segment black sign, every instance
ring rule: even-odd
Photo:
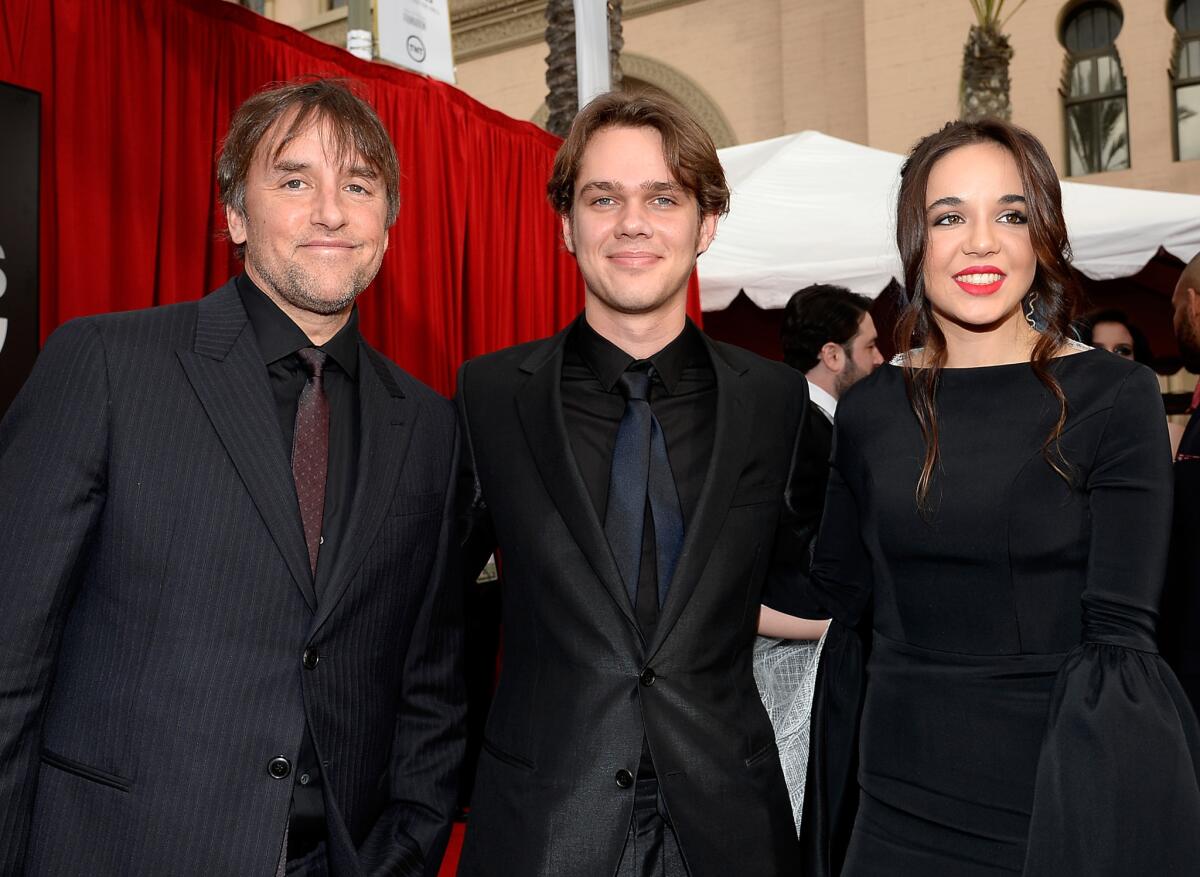
[[[30,372],[38,351],[38,200],[40,121],[40,94],[5,83],[0,83],[0,158],[0,416],[5,412]]]

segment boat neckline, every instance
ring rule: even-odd
[[[1008,363],[1000,363],[987,365],[971,366],[945,367],[941,369],[942,373],[951,372],[965,372],[1002,369],[1022,366],[1027,367],[1031,365],[1031,360]],[[1051,361],[1065,360],[1077,357],[1083,357],[1095,353],[1110,353],[1100,348],[1089,348],[1085,350],[1077,350],[1065,353],[1061,353],[1051,357]],[[905,367],[893,359],[884,364],[898,369]],[[927,366],[919,366],[918,369],[923,369]]]

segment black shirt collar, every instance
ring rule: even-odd
[[[266,365],[292,355],[302,348],[314,346],[302,330],[264,293],[243,273],[236,278],[236,285]],[[354,306],[347,322],[330,340],[320,346],[350,378],[356,379],[358,368],[358,308]]]
[[[582,316],[577,320],[568,341],[592,371],[607,392],[611,392],[621,374],[637,360],[595,331],[587,322],[586,317]],[[698,329],[689,318],[681,333],[662,349],[648,358],[667,392],[673,394],[685,368],[690,365],[708,365],[708,353]]]

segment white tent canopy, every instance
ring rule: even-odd
[[[901,279],[902,271],[895,243],[895,204],[902,156],[809,131],[718,151],[733,193],[730,214],[720,223],[715,242],[698,262],[703,311],[725,309],[742,289],[760,309],[782,308],[793,292],[812,283],[835,283],[875,298],[893,278]],[[1063,199],[1076,268],[1093,279],[1108,279],[1136,274],[1161,247],[1186,262],[1200,250],[1200,196],[1063,182]]]

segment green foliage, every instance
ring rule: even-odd
[[[1024,4],[1027,0],[1016,0],[1016,5],[1012,7],[1008,15],[1003,15],[1005,5],[1008,0],[969,0],[975,13],[978,26],[983,29],[1000,30]]]

